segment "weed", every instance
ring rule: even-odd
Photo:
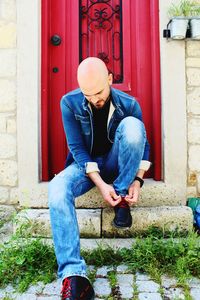
[[[117,280],[116,271],[112,271],[108,272],[108,279],[110,283],[111,287],[111,288],[115,288],[117,284]]]
[[[6,296],[1,300],[11,300],[13,299],[8,296]]]
[[[88,264],[97,266],[98,267],[108,265],[112,265],[114,266],[119,265],[122,258],[121,257],[120,250],[118,250],[114,251],[111,247],[106,248],[106,249],[99,245],[98,248],[95,249],[91,251],[83,250],[81,252],[83,257],[84,257]]]
[[[137,284],[135,283],[136,277],[135,275],[134,278],[135,276],[134,280],[133,289],[133,293],[134,295],[133,300],[138,300],[139,298],[138,297],[139,293]]]
[[[109,271],[108,274],[108,278],[112,291],[112,295],[111,299],[121,299],[121,295],[117,279],[117,276],[116,269],[112,271]]]
[[[92,285],[94,283],[96,276],[97,268],[95,268],[91,270],[88,270],[87,275]]]

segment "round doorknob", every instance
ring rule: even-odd
[[[57,46],[61,44],[61,37],[58,35],[53,35],[51,38],[51,43],[55,46]]]

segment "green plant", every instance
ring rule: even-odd
[[[88,271],[87,274],[88,277],[91,283],[93,284],[95,280],[96,276],[97,268],[95,268],[93,269]]]
[[[116,271],[111,271],[108,273],[108,277],[111,287],[114,288],[115,288],[117,284],[117,280]]]
[[[46,283],[50,282],[56,277],[55,273],[57,266],[53,248],[43,242],[39,239],[33,240],[27,239],[20,240],[15,238],[8,243],[0,246],[0,287],[4,287],[10,283],[17,288],[18,292],[23,292],[28,288],[30,284],[33,284],[39,281],[42,281]]]
[[[168,10],[168,13],[169,17],[178,17],[176,16],[188,17],[194,15],[198,15],[200,12],[200,10],[199,5],[200,5],[197,1],[187,0],[181,0],[179,4],[176,4],[172,3]]]
[[[183,287],[187,295],[187,278],[194,276],[200,278],[200,239],[196,232],[190,232],[185,238],[174,236],[173,232],[166,240],[164,231],[161,232],[151,228],[149,234],[146,238],[137,238],[130,249],[123,248],[123,249],[114,250],[110,247],[106,248],[100,245],[95,249],[91,251],[81,251],[81,255],[85,258],[87,264],[95,266],[95,269],[88,274],[89,278],[93,282],[96,276],[96,268],[102,266],[111,265],[115,266],[123,264],[128,265],[130,270],[133,274],[137,271],[149,273],[153,279],[160,283],[160,278],[162,274],[166,274],[176,276],[179,280],[179,286]],[[22,292],[26,290],[30,284],[34,284],[39,281],[43,281],[44,283],[51,282],[56,276],[57,265],[53,247],[49,245],[45,242],[38,238],[34,239],[30,239],[30,233],[23,239],[20,234],[24,237],[26,227],[24,224],[15,234],[10,241],[0,246],[0,288],[10,284],[16,286],[18,290]],[[116,275],[112,272],[108,274],[110,282],[113,287],[114,295],[118,295],[116,280]]]

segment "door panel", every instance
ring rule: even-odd
[[[114,75],[115,80],[113,87],[120,89],[136,97],[143,109],[143,117],[151,147],[151,159],[153,166],[146,176],[161,180],[161,147],[160,96],[160,70],[159,51],[158,0],[137,0],[133,1],[111,0],[80,0],[70,1],[42,0],[42,7],[42,180],[49,180],[64,167],[67,151],[67,147],[61,120],[60,103],[61,97],[67,92],[78,87],[76,76],[76,72],[79,62],[89,56],[96,56],[104,60],[108,68]],[[61,39],[60,45],[54,45],[50,38],[56,35]]]

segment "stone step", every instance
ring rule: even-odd
[[[181,189],[178,193],[178,187],[177,189],[172,186],[168,188],[165,183],[160,181],[155,181],[151,179],[145,179],[145,184],[141,190],[139,199],[138,206],[143,207],[169,206],[173,206],[186,205],[186,197],[183,197]],[[108,204],[103,200],[101,194],[95,186],[93,189],[81,196],[76,199],[76,208],[103,208],[108,207]]]
[[[187,231],[191,229],[193,225],[193,217],[191,209],[185,206],[178,206],[174,207],[164,206],[158,207],[135,207],[130,210],[133,218],[133,226],[129,229],[116,229],[111,224],[114,216],[114,212],[112,208],[96,209],[76,209],[78,222],[79,224],[80,236],[87,238],[114,237],[131,237],[138,233],[143,232],[148,229],[148,227],[153,225],[171,231],[175,230],[176,228],[181,231]],[[49,213],[49,209],[27,209],[19,213],[18,216],[19,221],[17,227],[21,223],[25,223],[29,220],[28,226],[26,230],[31,232],[33,236],[51,237],[51,233]]]
[[[183,187],[171,185],[167,183],[160,181],[155,181],[152,179],[145,179],[145,183],[141,190],[140,197],[138,202],[138,206],[145,207],[168,206],[175,206],[186,205],[186,191]],[[19,199],[21,207],[42,208],[48,208],[48,202],[47,183],[40,183],[40,189],[34,188],[29,191],[25,191],[23,190],[19,192]],[[77,198],[75,203],[77,208],[103,208],[108,207],[107,203],[103,200],[101,195],[97,188],[95,187],[88,192],[81,196]]]

